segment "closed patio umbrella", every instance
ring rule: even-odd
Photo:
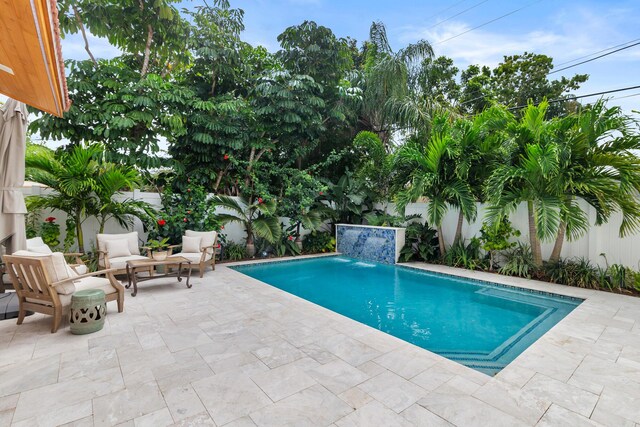
[[[24,183],[25,171],[26,131],[28,114],[25,104],[9,98],[6,103],[0,108],[0,240],[12,235],[7,246],[7,252],[12,253],[21,249],[26,249],[25,216],[27,212],[23,194],[20,190]]]

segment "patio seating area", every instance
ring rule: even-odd
[[[640,300],[611,294],[492,275],[491,280],[585,298],[585,302],[496,376],[492,378],[243,275],[223,265],[199,278],[194,277],[191,290],[166,278],[148,282],[144,292],[132,299],[127,291],[125,312],[117,313],[115,303],[109,303],[105,329],[90,335],[71,335],[65,322],[58,334],[50,334],[50,318],[36,313],[19,326],[12,321],[0,322],[0,425],[30,426],[41,425],[154,425],[282,426],[327,425],[490,425],[494,426],[543,425],[633,425],[640,422],[640,412],[633,398],[640,391],[640,328]],[[429,268],[483,279],[489,274],[429,265]]]

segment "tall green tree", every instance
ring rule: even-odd
[[[553,238],[557,232],[561,219],[561,211],[564,203],[557,190],[560,164],[559,147],[555,139],[555,130],[556,122],[544,119],[549,105],[545,101],[538,105],[530,104],[520,119],[511,121],[506,127],[507,137],[505,143],[508,151],[504,162],[496,167],[487,182],[486,197],[489,203],[487,215],[490,222],[495,223],[514,212],[521,203],[526,203],[528,219],[530,244],[534,263],[538,266],[542,266],[541,241]],[[580,218],[572,218],[576,221],[571,226],[577,228],[585,225],[579,223]]]
[[[477,213],[476,201],[471,187],[465,176],[461,176],[455,167],[457,160],[462,154],[459,150],[459,146],[452,136],[451,121],[450,116],[445,113],[439,113],[434,119],[433,127],[428,140],[426,144],[410,143],[402,147],[398,153],[399,163],[407,163],[412,167],[412,171],[404,188],[396,195],[396,201],[402,213],[408,204],[422,198],[427,199],[427,222],[437,229],[440,252],[443,257],[446,252],[445,241],[442,225],[443,220],[448,210],[452,208],[459,209],[467,220],[472,220]]]
[[[560,147],[559,190],[562,194],[565,206],[550,260],[557,261],[560,257],[565,236],[574,239],[584,234],[586,227],[572,228],[572,217],[581,217],[580,224],[587,223],[587,213],[583,211],[579,202],[584,201],[593,208],[596,214],[596,226],[607,222],[615,211],[623,214],[619,232],[621,238],[640,229],[640,205],[637,195],[640,190],[640,160],[637,155],[640,150],[640,136],[637,122],[624,114],[619,107],[607,107],[605,100],[599,100],[593,105],[587,107],[576,114],[563,119],[568,124],[563,138],[559,140]]]

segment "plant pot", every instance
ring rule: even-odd
[[[152,253],[152,257],[153,259],[158,261],[162,261],[166,259],[168,255],[168,251],[155,251],[153,252]]]
[[[255,248],[255,244],[251,243],[253,244],[247,244],[246,247],[246,251],[247,255],[249,258],[253,258],[255,255],[256,250]]]
[[[303,249],[303,242],[301,238],[297,238],[295,241],[295,243],[301,252]]]

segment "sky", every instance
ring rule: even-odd
[[[381,21],[385,24],[391,46],[395,50],[422,39],[429,41],[434,49],[435,56],[445,55],[452,58],[458,68],[463,69],[472,64],[496,66],[505,56],[530,52],[551,56],[559,69],[563,63],[618,45],[640,40],[640,0],[445,0],[441,1],[421,0],[230,0],[231,6],[245,10],[243,40],[254,45],[262,45],[273,52],[278,50],[277,36],[287,27],[311,20],[332,29],[336,36],[356,38],[359,45],[368,38],[369,28],[373,21]],[[589,80],[573,94],[582,95],[632,86],[640,86],[640,44],[594,61],[554,74],[554,79],[564,75],[569,77],[577,73],[590,75]],[[629,115],[634,110],[640,110],[640,88],[610,95],[609,105],[620,105]],[[83,59],[87,57],[80,37],[76,35],[63,39],[63,54],[65,58]],[[119,53],[105,41],[92,37],[90,42],[93,53],[99,57],[112,57]],[[190,7],[202,4],[202,0],[183,1],[182,7]],[[584,102],[594,102],[599,97],[591,97],[580,100]]]

